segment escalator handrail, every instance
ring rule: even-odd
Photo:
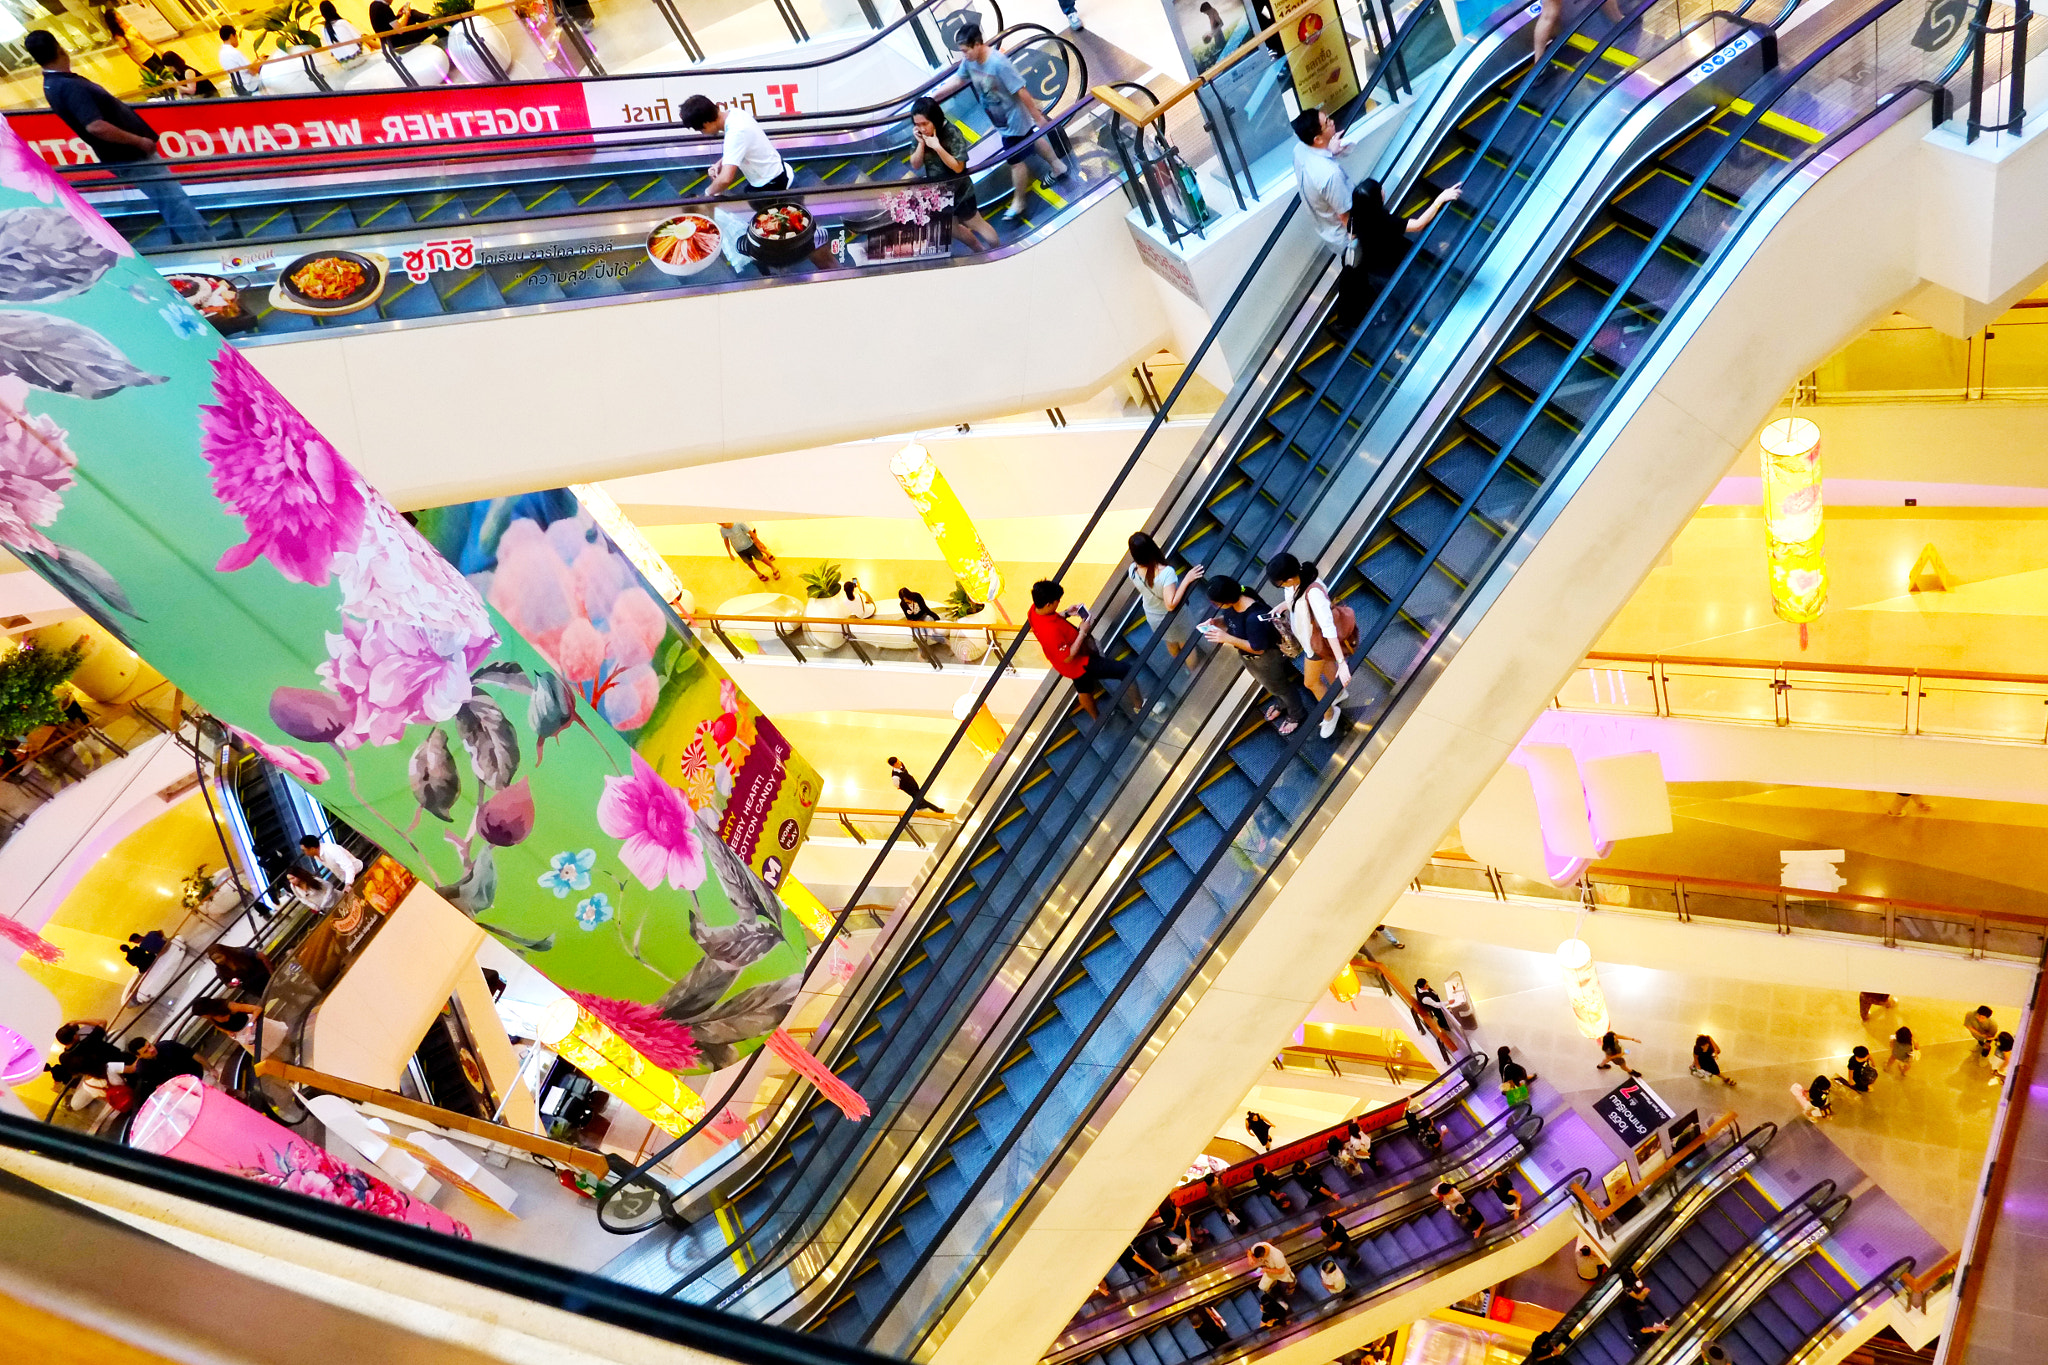
[[[1387,375],[1389,363],[1405,349],[1412,358],[1420,348],[1410,339],[1424,309],[1452,277],[1465,252],[1538,140],[1532,135],[1499,176],[1485,206],[1477,208],[1451,244],[1442,251],[1427,282],[1414,295],[1399,323],[1386,329],[1387,338],[1364,369],[1364,376],[1331,427],[1340,432],[1355,419],[1368,424],[1390,397],[1399,379],[1382,386],[1374,381]],[[1417,263],[1423,253],[1410,249],[1374,303],[1341,341],[1344,355],[1354,354],[1366,333],[1387,318],[1385,307],[1396,305],[1411,270],[1431,269]],[[1615,33],[1592,47],[1543,112],[1545,125],[1619,37],[1642,21],[1660,0],[1649,0],[1617,26]],[[1687,27],[1681,13],[1679,32],[1668,42],[1640,60],[1638,66],[1654,59],[1712,20],[1720,19],[1761,33],[1767,42],[1775,39],[1771,30],[1741,16],[1754,0],[1742,0],[1733,11],[1710,10]],[[1344,367],[1334,365],[1301,408],[1287,441],[1290,445]],[[1281,505],[1287,505],[1328,453],[1325,448],[1307,462]],[[1527,182],[1530,189],[1567,141],[1555,138]],[[1479,166],[1508,122],[1503,117],[1474,154],[1472,165]],[[1566,46],[1602,9],[1591,5],[1561,42]],[[1535,63],[1517,86],[1512,104],[1519,104],[1539,69]],[[1304,526],[1323,499],[1320,493],[1310,507],[1299,510],[1295,526]],[[1373,413],[1360,415],[1360,404],[1373,403]],[[1688,76],[1680,71],[1663,88]],[[1492,245],[1481,240],[1482,255]]]
[[[410,141],[400,144],[352,144],[348,146],[179,157],[169,164],[175,168],[223,167],[253,174],[329,175],[341,170],[374,169],[418,163],[435,166],[466,160],[501,159],[512,156],[557,156],[603,150],[651,150],[697,143],[714,152],[720,139],[671,120],[636,123],[627,127],[526,131]],[[903,124],[909,104],[955,76],[958,62],[936,72],[908,92],[870,105],[808,113],[760,115],[758,121],[768,133],[789,124],[787,136],[823,135]],[[82,188],[117,187],[123,183],[101,162],[48,168]],[[1028,29],[1039,31],[1074,55],[1085,79],[1086,61],[1072,42],[1036,24],[1020,24],[991,38],[997,49],[1011,34]],[[1066,92],[1080,92],[1076,104],[1087,101],[1085,82],[1069,80]],[[401,146],[408,155],[366,155]],[[1013,56],[1022,44],[1004,53]]]
[[[1471,1133],[1455,1148],[1387,1172],[1369,1190],[1329,1204],[1306,1203],[1299,1211],[1263,1228],[1244,1231],[1169,1266],[1161,1272],[1132,1280],[1111,1297],[1116,1304],[1125,1304],[1154,1295],[1192,1276],[1205,1274],[1243,1255],[1258,1242],[1293,1238],[1314,1230],[1323,1215],[1372,1209],[1425,1183],[1434,1184],[1444,1173],[1484,1158],[1504,1136],[1513,1138],[1525,1152],[1535,1134],[1520,1131],[1532,1120],[1540,1132],[1542,1117],[1531,1114],[1526,1103],[1507,1110]],[[1388,1210],[1387,1217],[1413,1210],[1413,1202]],[[1071,1347],[1045,1358],[1057,1365]],[[1384,1219],[1377,1213],[1367,1223],[1375,1225]]]
[[[1776,1124],[1764,1123],[1731,1142],[1729,1147],[1687,1175],[1684,1185],[1674,1194],[1671,1202],[1616,1250],[1610,1261],[1639,1275],[1689,1224],[1691,1220],[1753,1163],[1776,1136]],[[1619,1276],[1605,1276],[1587,1289],[1549,1330],[1557,1341],[1575,1340],[1610,1307],[1619,1294]]]
[[[1410,1283],[1482,1257],[1536,1225],[1550,1206],[1569,1202],[1571,1183],[1592,1179],[1589,1169],[1581,1168],[1549,1187],[1526,1207],[1520,1217],[1468,1246],[1453,1244],[1404,1267],[1392,1278],[1371,1283],[1366,1295],[1353,1295],[1349,1285],[1344,1299],[1326,1299],[1303,1316],[1274,1329],[1255,1329],[1247,1338],[1232,1342],[1228,1348],[1202,1357],[1189,1357],[1206,1365],[1228,1365],[1248,1357],[1253,1352],[1322,1330],[1324,1323],[1346,1309],[1358,1307],[1363,1300],[1382,1297]],[[1444,1257],[1445,1250],[1456,1254]]]
[[[1663,1365],[1681,1359],[1690,1359],[1699,1348],[1699,1338],[1732,1297],[1745,1304],[1755,1297],[1750,1287],[1761,1281],[1758,1291],[1790,1266],[1783,1258],[1790,1252],[1803,1257],[1816,1233],[1824,1233],[1842,1217],[1851,1203],[1848,1196],[1838,1194],[1834,1180],[1824,1178],[1785,1208],[1722,1265],[1669,1320],[1669,1328],[1637,1356],[1631,1365]]]
[[[1109,509],[1132,470],[1136,468],[1205,357],[1274,250],[1288,230],[1300,205],[1298,198],[1290,200],[1206,334],[1182,366],[1182,372],[1099,501],[1052,577],[1058,580],[1076,562],[1084,544]],[[810,959],[814,967],[821,962],[844,929],[844,924],[909,824],[907,811],[884,841]],[[1432,13],[1441,14],[1442,4],[1433,2],[1419,5],[1388,47],[1364,94],[1370,94],[1384,74],[1398,65],[1390,59],[1417,33],[1424,29]],[[988,698],[1029,635],[1028,629],[1020,629],[983,685],[967,715],[971,717]],[[963,721],[949,738],[925,780],[929,781],[942,770],[964,740],[968,724]],[[725,1260],[723,1252],[687,1272],[669,1289],[672,1293],[707,1268]],[[780,1113],[805,1094],[805,1082],[787,1087],[776,1108]],[[633,1174],[642,1175],[683,1143],[680,1138],[642,1163]],[[936,856],[942,862],[971,822],[957,823]],[[774,1131],[778,1124],[774,1118],[760,1123],[746,1141],[748,1145]],[[723,1109],[723,1101],[707,1108],[707,1117],[688,1131],[693,1135]],[[751,1070],[751,1060],[727,1092],[736,1093]],[[1063,700],[1057,687],[1045,690],[1048,697]],[[928,917],[936,903],[936,897],[927,901],[924,914]],[[821,1034],[830,1035],[831,1017],[821,1027]],[[781,1196],[763,1217],[764,1222],[779,1206]],[[938,979],[936,963],[926,982]],[[990,775],[998,771],[1000,764],[990,764]],[[1021,725],[1013,729],[1013,736],[1026,729]],[[631,1176],[611,1188],[621,1188]],[[957,936],[949,950],[962,940]]]
[[[1298,201],[1291,201],[1260,254],[1259,259],[1240,282],[1239,286],[1194,358],[1184,367],[1181,380],[1155,416],[1146,433],[1133,453],[1132,460],[1139,458],[1149,440],[1177,399],[1188,377],[1193,374],[1201,356],[1229,316],[1237,301],[1242,296],[1249,281],[1257,275],[1259,265],[1277,241],[1298,205]],[[1050,807],[1049,803],[1033,811],[1025,828],[1017,834],[995,870],[986,874],[986,884],[977,897],[975,905],[983,904],[994,889],[1008,867],[1019,857],[1025,844],[1039,826],[1039,822]],[[1411,13],[1409,23],[1395,39],[1374,75],[1374,85],[1384,73],[1394,72],[1399,64],[1390,60],[1391,56],[1417,32],[1423,31],[1431,14],[1438,7],[1426,5]],[[924,992],[938,982],[942,973],[935,967],[920,984],[912,1003],[906,1007],[906,1012],[914,1012],[917,1000],[921,1000]],[[721,1252],[687,1273],[673,1288],[678,1289],[696,1275],[725,1260],[725,1254]],[[718,1297],[717,1302],[726,1302],[746,1290],[745,1281],[739,1281],[729,1286]],[[1067,822],[1058,838],[1064,838],[1080,819],[1082,809],[1078,807],[1067,818]],[[764,1221],[778,1211],[788,1191],[787,1185],[784,1191],[761,1217]],[[953,1090],[962,1085],[979,1084],[979,1078],[964,1072],[955,1082]],[[874,864],[855,892],[850,903],[856,903],[874,873]],[[954,738],[940,758],[939,767],[944,763],[956,747],[962,731],[956,731]],[[1080,762],[1085,750],[1086,745],[1076,745],[1069,769]],[[949,956],[964,940],[964,936],[959,936],[947,946],[945,955]],[[1117,480],[1112,482],[1107,496],[1113,496],[1123,477],[1120,473]],[[1057,572],[1062,574],[1073,561],[1074,553],[1070,552],[1068,559]],[[822,1144],[819,1153],[815,1153],[806,1161],[819,1159],[825,1150]],[[961,831],[957,826],[951,839],[958,841]],[[890,1191],[885,1189],[876,1195],[876,1200],[885,1197]],[[1156,640],[1151,643],[1151,648],[1156,649],[1160,643]],[[875,1201],[871,1200],[867,1210],[873,1210]],[[878,860],[887,853],[885,844],[883,853],[877,855]],[[757,1269],[753,1273],[757,1278],[761,1271]],[[970,910],[966,913],[971,917],[974,911]],[[1374,86],[1369,84],[1367,94]],[[1125,473],[1131,467],[1127,463]],[[1095,525],[1092,518],[1089,527]],[[891,843],[897,836],[892,834]],[[949,842],[947,850],[954,845]],[[787,1254],[796,1254],[794,1249]],[[1006,665],[1009,656],[1005,654]]]
[[[1070,1057],[1082,1047],[1109,1014],[1114,997],[1106,1000],[1083,1030],[1082,1035],[1069,1045],[1067,1050]],[[1046,810],[1050,809],[1050,803],[1046,803],[1031,815],[1032,826],[1017,837],[1015,850],[1005,857],[1005,866],[1016,857],[1030,837],[1031,831]],[[1026,1114],[1004,1145],[1004,1151],[1016,1141],[1017,1134],[1043,1104],[1048,1096],[1049,1092],[1042,1092],[1027,1109]],[[1275,768],[1264,787],[1247,802],[1245,809],[1246,817],[1256,808],[1259,800],[1284,771],[1286,765],[1284,761]],[[1207,864],[1196,877],[1194,886],[1190,887],[1190,896],[1197,890],[1216,860],[1228,847],[1227,839],[1221,842]],[[1605,48],[1605,44],[1594,48],[1584,60],[1580,69],[1575,75],[1582,74],[1584,69],[1589,69],[1592,63]],[[1138,668],[1143,669],[1145,659],[1150,657],[1151,651],[1160,648],[1161,640],[1155,639],[1149,643],[1146,650],[1138,659]],[[1298,752],[1301,744],[1306,742],[1307,727],[1303,727],[1302,732],[1293,737],[1294,747],[1289,753]],[[943,1237],[960,1215],[958,1210],[949,1218],[938,1235]],[[1158,935],[1155,933],[1155,941],[1144,948],[1137,956],[1136,961],[1143,961],[1155,946]],[[982,1179],[986,1179],[989,1172],[998,1168],[1001,1164],[999,1159],[992,1162],[985,1168]],[[1589,6],[1587,13],[1581,16],[1580,24],[1590,22],[1595,9]],[[1077,806],[1076,810],[1068,816],[1069,825],[1080,818],[1081,808]],[[1170,928],[1174,916],[1168,915],[1162,925],[1160,934]],[[888,1302],[891,1306],[900,1296],[904,1286],[899,1286],[896,1292],[892,1294]],[[1395,64],[1389,61],[1383,60],[1380,68],[1381,72],[1392,70]],[[995,881],[1002,875],[1001,868],[989,878],[989,884],[992,890]],[[1526,77],[1518,89],[1524,88],[1535,73],[1533,63],[1530,77]],[[1240,507],[1240,514],[1251,504],[1249,499]],[[1402,37],[1416,30],[1415,25],[1404,31]],[[928,980],[935,981],[939,975],[935,971]],[[1311,460],[1309,464],[1311,468],[1317,461]],[[889,1307],[885,1306],[881,1311],[886,1313]],[[1104,616],[1115,615],[1105,611]],[[1645,4],[1644,12],[1650,7]],[[1170,398],[1167,407],[1172,406]],[[1273,471],[1269,467],[1268,476]],[[1142,863],[1142,858],[1135,861]],[[1261,479],[1262,486],[1265,475]],[[1075,760],[1079,761],[1078,753]],[[1417,11],[1418,15],[1424,11]]]
[[[8,1114],[0,1114],[0,1146],[41,1156],[78,1169],[380,1257],[414,1271],[445,1275],[465,1283],[702,1351],[708,1357],[744,1365],[889,1365],[885,1358],[857,1348],[669,1300],[582,1271],[264,1185],[259,1182]]]
[[[1914,1270],[1917,1264],[1916,1257],[1906,1256],[1896,1261],[1822,1321],[1786,1359],[1782,1365],[1810,1365],[1828,1350],[1834,1338],[1875,1304],[1904,1292],[1903,1278]]]
[[[664,73],[639,72],[568,77],[556,76],[527,77],[502,81],[466,83],[465,89],[492,90],[561,83],[565,80],[594,85],[615,81],[644,81],[655,75],[694,79],[701,77],[730,76],[810,70],[854,56],[890,36],[893,30],[927,16],[921,13],[948,0],[918,0],[916,6],[842,51],[800,61],[731,65],[695,65]],[[348,90],[306,93],[236,96],[237,103],[258,103],[270,100],[388,97],[390,89]],[[328,49],[354,46],[359,40],[347,40],[324,47],[286,54],[289,58],[310,57]],[[457,23],[472,15],[435,16],[428,26]],[[1004,28],[998,0],[974,0],[987,3],[996,13],[996,30]],[[48,113],[46,105],[7,113]]]
[[[1151,1330],[1198,1307],[1233,1296],[1261,1275],[1259,1269],[1240,1256],[1234,1272],[1220,1266],[1210,1271],[1211,1277],[1190,1293],[1167,1304],[1133,1310],[1133,1316],[1113,1324],[1084,1342],[1077,1342],[1044,1357],[1044,1365],[1074,1365],[1091,1355],[1108,1349],[1132,1333]],[[1369,1220],[1347,1229],[1361,1242],[1440,1211],[1443,1207],[1434,1195],[1426,1192],[1404,1204],[1374,1214]],[[1489,1156],[1464,1186],[1475,1191],[1487,1188],[1495,1175],[1520,1163],[1528,1154],[1528,1146],[1520,1142]],[[1311,1226],[1306,1236],[1299,1231],[1252,1239],[1274,1243],[1292,1265],[1308,1266],[1316,1257],[1299,1255],[1302,1242],[1313,1244],[1319,1236]],[[1503,1230],[1524,1226],[1534,1207],[1541,1207],[1555,1191],[1555,1187],[1530,1202],[1519,1218],[1501,1223]],[[1296,1241],[1296,1252],[1289,1255],[1283,1241]],[[1535,1117],[1535,1126],[1540,1129],[1541,1117]]]

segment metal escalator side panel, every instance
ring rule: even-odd
[[[1797,1200],[1752,1239],[1749,1245],[1720,1269],[1681,1312],[1671,1317],[1669,1328],[1638,1356],[1633,1365],[1672,1365],[1695,1358],[1718,1320],[1732,1321],[1825,1237],[1850,1207],[1848,1197],[1837,1195],[1833,1181],[1821,1181]]]
[[[1903,1257],[1867,1284],[1816,1327],[1803,1343],[1794,1348],[1778,1365],[1808,1365],[1834,1352],[1832,1348],[1836,1342],[1873,1314],[1887,1301],[1905,1293],[1904,1279],[1915,1267],[1915,1257]]]

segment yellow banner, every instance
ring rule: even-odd
[[[1281,0],[1275,9],[1282,24],[1280,34],[1300,105],[1304,109],[1319,108],[1332,113],[1358,95],[1360,88],[1344,29],[1334,0]]]

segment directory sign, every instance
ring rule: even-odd
[[[1612,1131],[1632,1148],[1654,1134],[1675,1113],[1650,1088],[1639,1080],[1630,1078],[1595,1102],[1595,1110]]]

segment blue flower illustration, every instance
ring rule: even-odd
[[[177,336],[188,339],[200,337],[208,333],[209,325],[191,308],[181,302],[165,305],[159,312]]]
[[[569,892],[588,888],[591,883],[590,873],[595,861],[594,849],[585,849],[578,853],[560,852],[551,857],[549,870],[538,877],[538,884],[553,891],[556,898],[566,898]]]
[[[600,892],[578,903],[575,914],[578,924],[584,931],[593,931],[614,918],[615,910],[605,893]]]

